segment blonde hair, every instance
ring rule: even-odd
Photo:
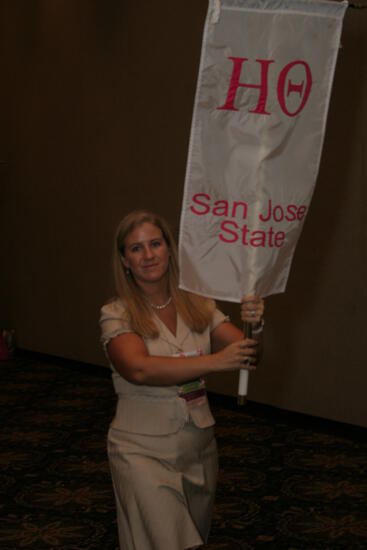
[[[215,307],[214,301],[188,292],[178,288],[178,266],[177,247],[167,222],[161,217],[151,212],[143,210],[138,210],[130,213],[122,219],[117,228],[115,237],[113,258],[115,285],[117,294],[126,307],[128,319],[134,332],[144,337],[155,338],[159,336],[159,330],[154,320],[151,307],[141,291],[134,278],[133,274],[124,268],[122,261],[125,251],[125,242],[127,237],[136,227],[145,223],[150,223],[160,229],[170,251],[168,270],[168,289],[175,305],[177,311],[191,330],[202,333],[210,323]]]

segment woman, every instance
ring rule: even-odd
[[[217,456],[212,417],[207,400],[203,377],[209,373],[255,367],[258,359],[257,343],[262,329],[263,302],[258,296],[246,297],[241,304],[241,319],[252,322],[257,339],[243,339],[243,333],[216,309],[214,301],[178,289],[177,248],[166,223],[159,217],[147,211],[136,211],[125,217],[117,229],[114,257],[115,282],[118,298],[103,306],[100,320],[103,344],[111,365],[114,385],[118,398],[116,413],[108,432],[108,452],[117,508],[120,548],[126,550],[180,550],[200,547],[207,539],[210,527],[217,473]]]

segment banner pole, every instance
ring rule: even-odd
[[[242,369],[239,373],[239,379],[238,392],[237,403],[242,406],[246,404],[247,400],[247,393],[249,374],[249,370]],[[252,325],[248,322],[244,322],[244,338],[252,338]]]

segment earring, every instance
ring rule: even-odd
[[[128,268],[125,269],[125,273],[128,277],[130,274],[130,269]]]

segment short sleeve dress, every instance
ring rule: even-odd
[[[116,412],[108,431],[108,455],[116,502],[120,546],[120,550],[181,550],[203,544],[208,539],[217,478],[217,453],[214,435],[214,420],[205,394],[201,399],[189,401],[180,396],[180,386],[149,386],[132,384],[123,378],[110,363],[114,387],[118,398]],[[150,355],[170,356],[195,353],[210,354],[210,332],[227,319],[219,310],[215,310],[211,323],[203,333],[192,332],[178,314],[176,337],[156,315],[155,319],[160,332],[159,337],[154,339],[145,338],[144,341]],[[100,323],[102,334],[101,340],[107,354],[107,345],[111,339],[121,334],[132,331],[125,308],[121,300],[117,299],[101,307]]]

